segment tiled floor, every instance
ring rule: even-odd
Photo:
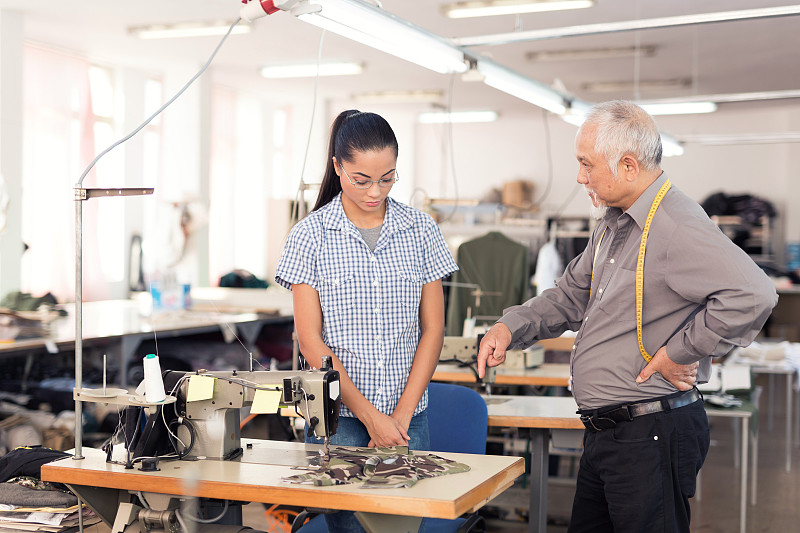
[[[750,533],[783,532],[798,531],[800,520],[800,449],[792,447],[791,473],[785,471],[785,406],[782,383],[776,383],[772,431],[768,426],[766,414],[768,399],[766,391],[761,400],[761,419],[759,423],[759,439],[757,505],[748,505],[746,531]],[[715,417],[712,421],[712,445],[702,472],[701,499],[692,501],[692,531],[696,533],[738,533],[740,529],[739,470],[735,469],[733,460],[735,434],[732,420]],[[547,533],[566,533],[574,488],[567,483],[554,482],[549,485]],[[250,504],[244,507],[244,524],[263,531],[289,531],[276,527],[270,527],[261,504]],[[488,531],[502,533],[521,533],[527,531],[527,525],[521,522],[489,520]],[[86,528],[88,533],[108,533],[107,527]],[[760,384],[767,386],[766,376],[757,379]],[[562,472],[566,472],[569,465],[562,459]]]

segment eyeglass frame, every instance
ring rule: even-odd
[[[353,181],[349,175],[343,167],[340,161],[339,166],[344,173],[350,183],[357,189],[362,190],[366,190],[372,187],[373,183],[377,183],[379,187],[384,188],[388,188],[393,186],[399,179],[398,173],[396,169],[393,171],[395,176],[391,179],[391,183],[387,185],[382,185],[381,182],[385,180],[390,180],[387,178],[382,178],[378,180],[363,180],[365,185],[369,183],[367,186],[360,186],[357,182]]]

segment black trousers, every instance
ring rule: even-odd
[[[709,426],[702,399],[680,408],[638,417],[628,422],[620,422],[614,428],[595,432],[587,430],[584,436],[584,449],[577,478],[577,486],[568,533],[678,533],[689,532],[690,516],[689,500],[695,493],[697,475],[706,457],[709,445]]]

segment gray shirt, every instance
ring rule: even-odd
[[[570,359],[573,395],[582,410],[662,396],[677,391],[674,386],[657,373],[639,385],[634,380],[647,363],[639,351],[636,330],[635,280],[637,259],[642,232],[651,204],[667,177],[663,172],[626,212],[611,207],[593,233],[585,250],[569,264],[555,287],[521,305],[506,309],[501,320],[513,333],[511,348],[527,347],[539,339],[556,337],[567,330],[578,331]],[[643,302],[643,343],[650,356],[665,344],[669,358],[680,365],[699,361],[698,382],[706,382],[710,374],[710,356],[723,356],[736,346],[746,346],[756,337],[778,299],[773,283],[749,257],[716,227],[699,205],[673,186],[660,203],[650,227],[644,265]],[[590,287],[594,260],[594,280],[591,296]]]
[[[382,229],[382,224],[374,228],[357,228],[365,242],[368,246],[370,250],[374,252]]]

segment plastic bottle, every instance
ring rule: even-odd
[[[155,403],[164,401],[166,397],[159,359],[157,355],[153,354],[148,354],[143,360],[145,388],[145,398],[148,403]]]

